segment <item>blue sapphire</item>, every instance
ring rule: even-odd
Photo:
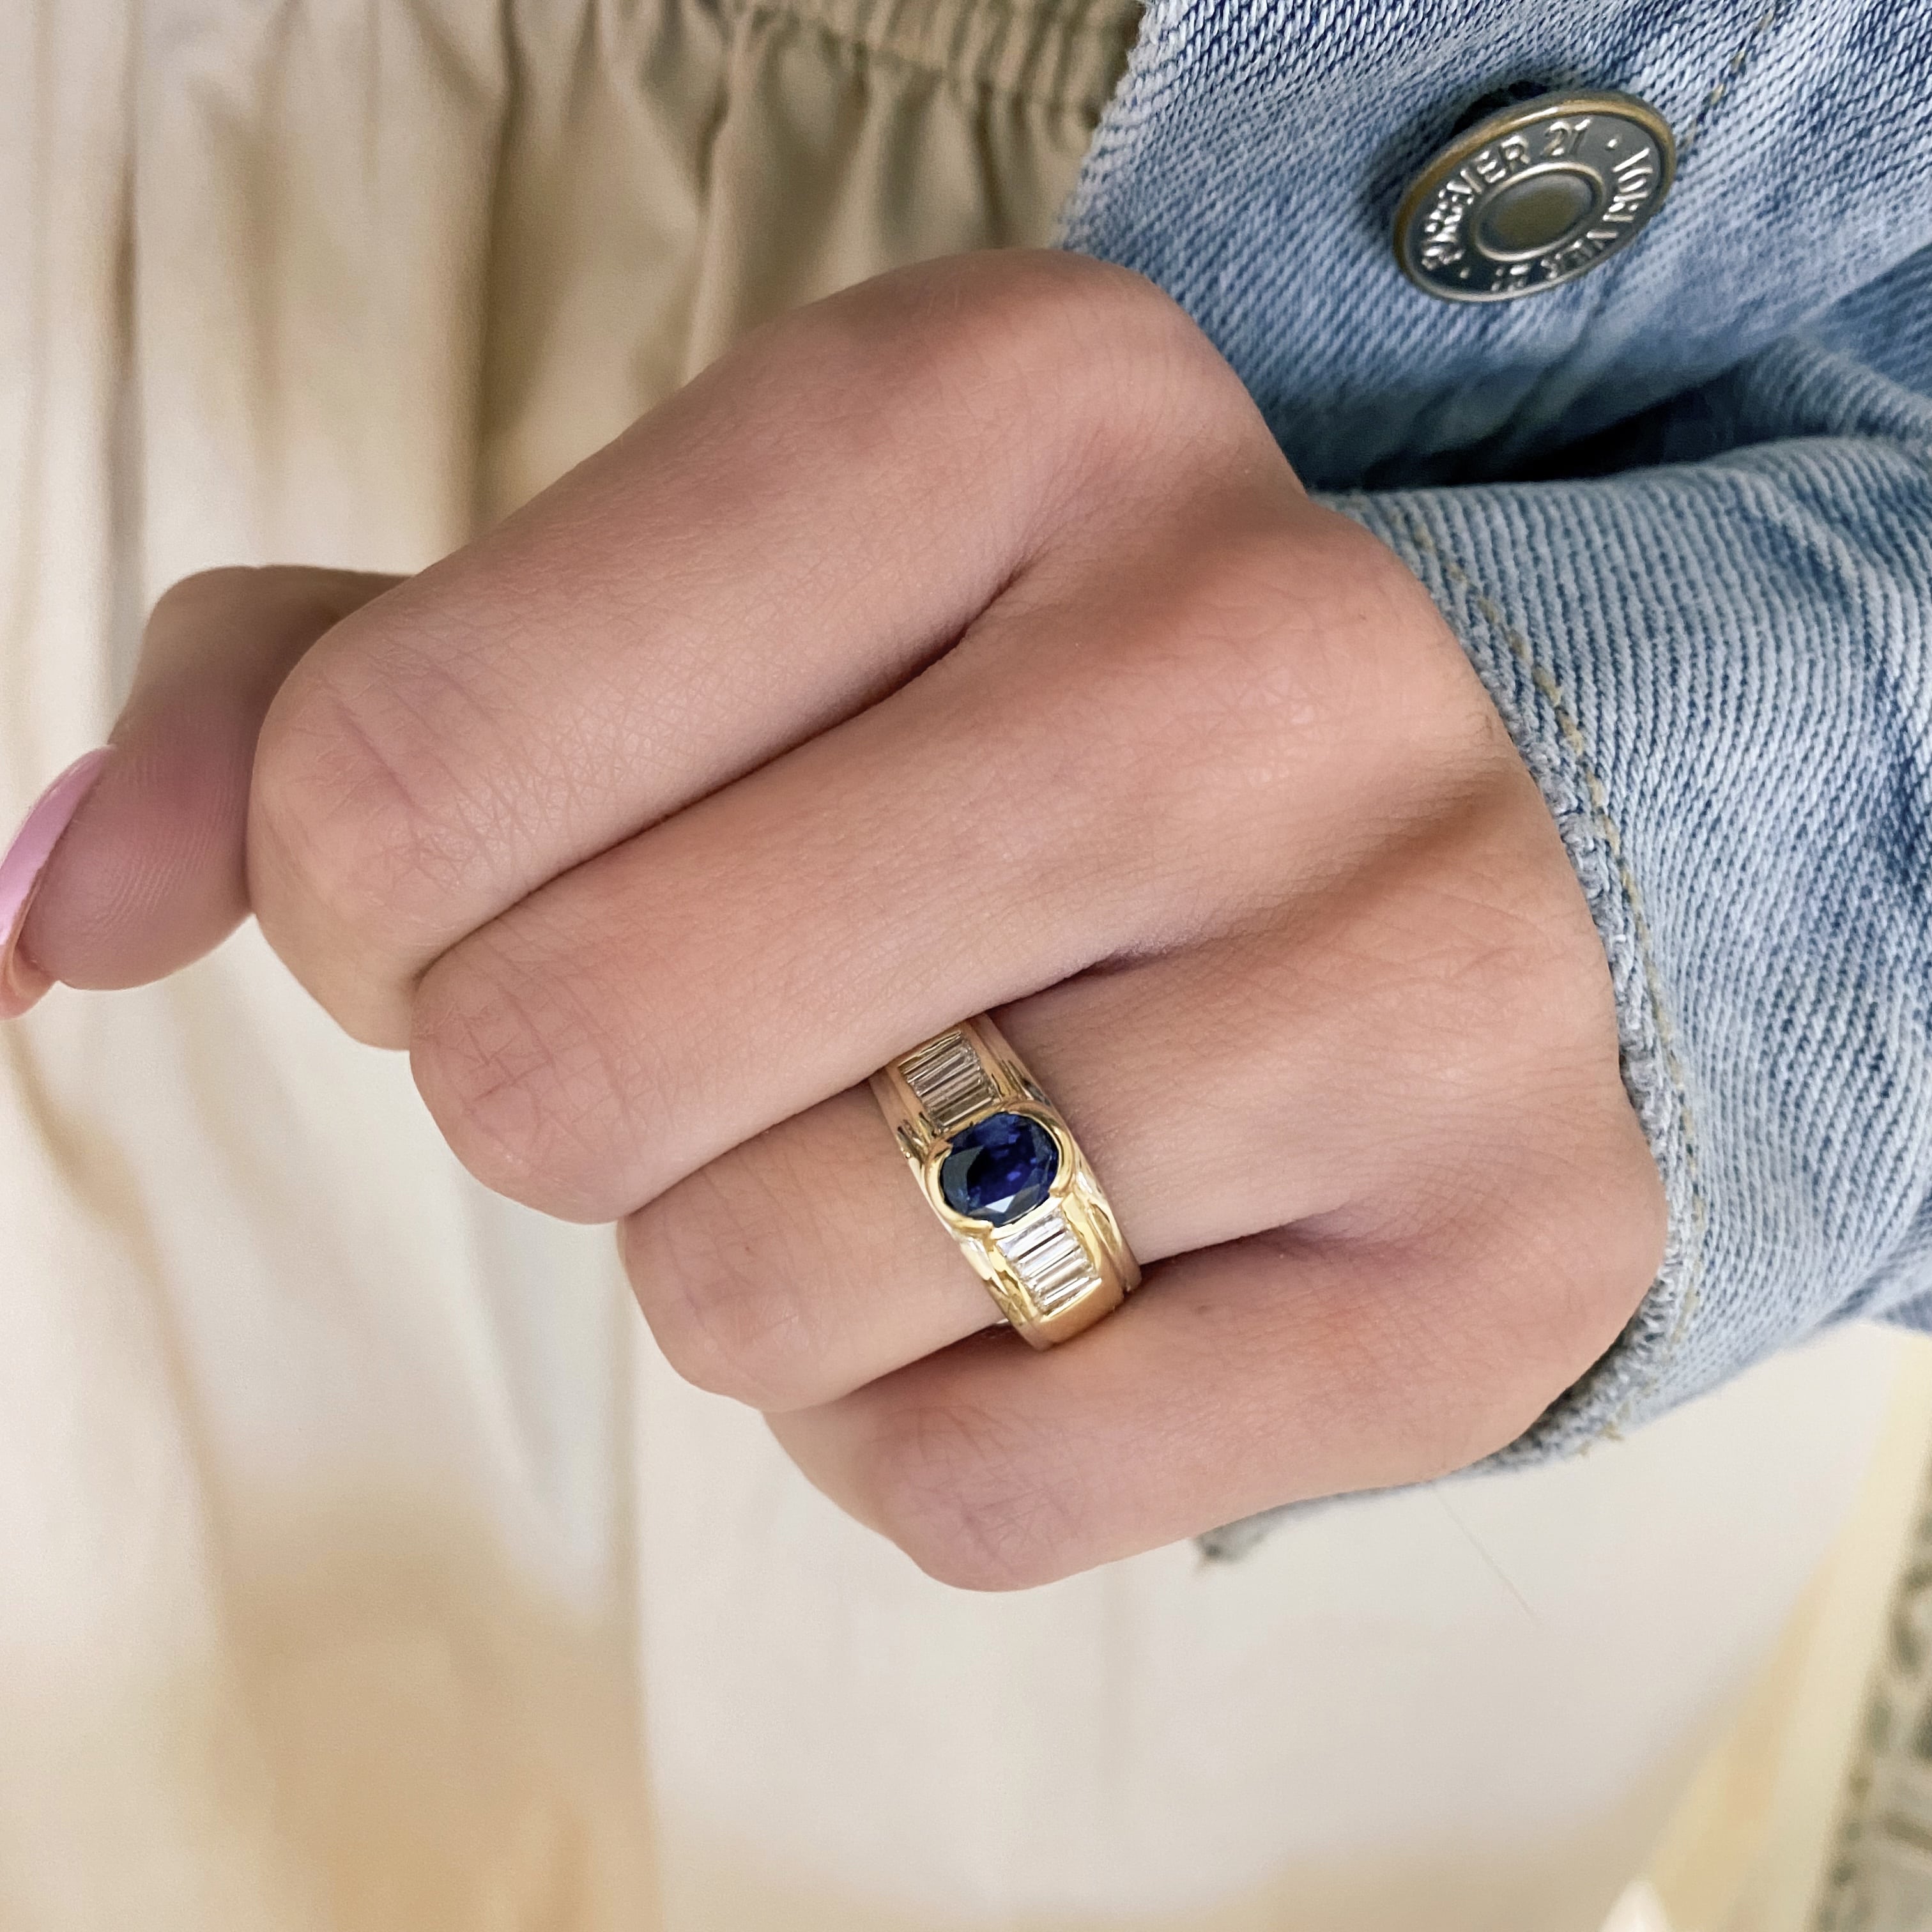
[[[940,1190],[948,1206],[961,1216],[998,1226],[1020,1218],[1045,1201],[1059,1168],[1059,1150],[1052,1135],[1040,1122],[1026,1115],[1001,1112],[979,1121],[955,1136],[940,1170]]]

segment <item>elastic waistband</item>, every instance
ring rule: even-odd
[[[934,74],[1047,106],[1077,110],[1096,118],[1113,92],[1138,26],[1139,0],[752,0],[736,12],[792,20]]]

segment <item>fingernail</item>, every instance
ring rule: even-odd
[[[19,943],[37,890],[58,843],[100,772],[110,748],[104,746],[83,755],[52,781],[33,806],[0,860],[0,1019],[15,1018],[32,1006],[53,982],[25,952]]]

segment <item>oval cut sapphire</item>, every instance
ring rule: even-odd
[[[948,1206],[962,1216],[998,1226],[1019,1218],[1046,1200],[1059,1167],[1059,1150],[1052,1135],[1040,1122],[1026,1115],[1003,1112],[980,1120],[956,1136],[940,1168],[940,1190]]]

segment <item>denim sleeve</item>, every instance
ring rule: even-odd
[[[1461,639],[1557,820],[1604,944],[1616,992],[1624,1079],[1665,1183],[1671,1231],[1663,1271],[1613,1350],[1498,1460],[1517,1463],[1573,1450],[1640,1423],[1837,1319],[1868,1314],[1932,1328],[1932,252],[1926,252],[1792,338],[1631,428],[1625,446],[1655,460],[1598,478],[1350,494],[1328,499],[1386,541],[1420,578]]]
[[[1556,818],[1603,941],[1614,984],[1623,1078],[1664,1182],[1670,1228],[1663,1269],[1612,1349],[1490,1466],[1534,1463],[1618,1435],[1835,1321],[1878,1316],[1932,1330],[1932,250],[1792,338],[1629,428],[1622,448],[1652,459],[1606,477],[1329,496],[1408,563],[1457,633]],[[1257,1540],[1277,1510],[1200,1538],[1210,1557],[1234,1557]]]

